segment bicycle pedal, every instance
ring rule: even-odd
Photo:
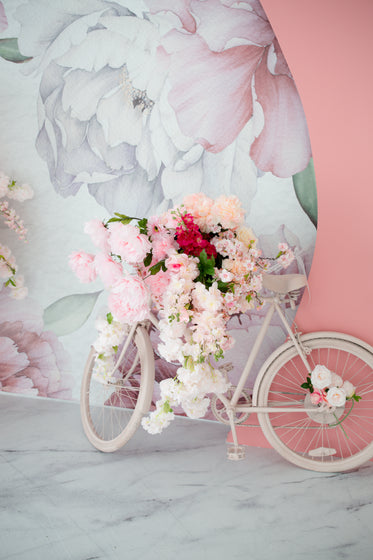
[[[245,450],[244,446],[232,446],[227,449],[227,458],[230,460],[236,461],[241,460],[245,458]]]

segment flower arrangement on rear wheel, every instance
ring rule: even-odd
[[[159,354],[168,361],[180,363],[176,377],[160,381],[161,397],[153,411],[141,423],[149,433],[160,433],[174,417],[174,408],[180,406],[189,417],[200,418],[206,414],[210,402],[209,393],[225,393],[231,384],[216,364],[235,343],[226,326],[232,315],[246,312],[261,305],[262,274],[268,266],[268,261],[257,247],[257,241],[251,229],[244,224],[244,211],[237,196],[220,196],[216,201],[200,193],[186,196],[181,204],[161,215],[141,219],[117,213],[105,223],[98,220],[87,221],[84,229],[100,252],[95,255],[81,251],[72,253],[69,260],[70,266],[82,282],[90,282],[99,276],[109,293],[108,300],[109,314],[95,322],[100,335],[94,344],[97,353],[93,374],[101,383],[109,381],[115,362],[115,356],[128,324],[146,320],[153,309],[158,314],[160,335]],[[287,244],[279,244],[279,252],[275,258],[285,269],[295,257]]]

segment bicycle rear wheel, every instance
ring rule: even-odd
[[[142,416],[148,412],[151,402],[154,383],[154,356],[149,336],[145,328],[138,326],[129,340],[125,339],[117,351],[118,361],[112,375],[113,381],[109,383],[97,380],[92,374],[97,353],[92,349],[88,357],[83,377],[81,389],[81,415],[83,427],[87,437],[94,447],[105,452],[113,452],[123,446],[134,434],[140,423]],[[123,356],[122,349],[128,341],[127,349]]]
[[[310,373],[299,356],[294,346],[288,347],[270,363],[259,387],[258,406],[294,407],[299,408],[299,412],[286,412],[258,413],[259,421],[265,435],[272,446],[286,459],[302,468],[324,472],[339,472],[357,468],[373,457],[373,349],[365,343],[347,335],[336,333],[312,333],[301,337],[302,343],[310,352],[307,357],[311,372],[317,364],[323,365],[346,380],[350,381],[356,388],[356,393],[362,397],[359,403],[349,399],[343,407],[336,408],[334,412],[320,412],[318,406],[311,404],[308,390],[302,389],[301,385]],[[313,410],[306,413],[305,408]]]

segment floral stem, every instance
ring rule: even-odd
[[[352,405],[350,409],[346,415],[340,420],[339,421],[335,413],[333,411],[333,416],[335,417],[337,421],[336,423],[331,425],[331,427],[337,426],[339,425],[343,432],[346,438],[349,439],[349,438],[344,429],[342,425],[342,422],[348,417],[352,410],[354,406],[354,402],[352,399]]]

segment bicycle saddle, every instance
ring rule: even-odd
[[[301,274],[291,274],[279,275],[263,274],[263,287],[277,293],[285,294],[302,288],[307,285],[307,279],[305,275]]]

